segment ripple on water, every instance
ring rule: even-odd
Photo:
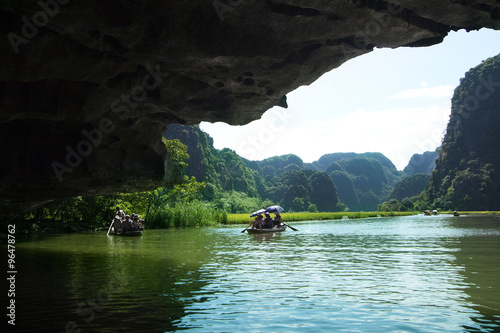
[[[463,291],[471,286],[464,278],[463,272],[465,268],[456,262],[457,237],[436,237],[437,234],[446,234],[442,226],[430,233],[421,230],[411,222],[405,221],[406,227],[390,225],[388,234],[375,230],[364,230],[350,226],[350,233],[322,232],[328,229],[324,224],[308,225],[308,232],[300,234],[289,233],[265,241],[242,237],[231,239],[221,245],[218,254],[202,269],[203,273],[216,279],[217,283],[209,283],[199,291],[213,296],[205,301],[188,305],[186,316],[178,323],[178,327],[206,331],[286,332],[294,331],[383,332],[391,331],[406,332],[463,332],[462,323],[470,323],[478,313],[467,304],[468,295]],[[381,227],[375,223],[371,227]]]

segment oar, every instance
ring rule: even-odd
[[[295,228],[290,226],[291,225],[289,225],[285,223],[282,223],[285,225],[295,231],[297,231],[299,230]]]
[[[113,226],[114,221],[113,219],[108,230],[107,235],[108,236],[112,226]]]
[[[253,224],[253,223],[254,222],[250,223],[250,225],[246,227],[243,231],[240,232],[243,233]]]

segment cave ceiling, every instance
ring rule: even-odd
[[[423,47],[439,43],[452,30],[500,29],[500,0],[446,0],[421,1],[413,0],[387,1],[365,0],[312,1],[192,0],[109,1],[89,0],[13,0],[0,2],[2,64],[0,68],[0,208],[3,213],[13,215],[49,201],[80,195],[96,195],[145,190],[173,183],[178,179],[166,155],[161,136],[168,124],[197,124],[202,121],[244,124],[256,119],[273,106],[287,107],[286,94],[300,86],[310,84],[324,73],[338,67],[344,62],[378,48]]]

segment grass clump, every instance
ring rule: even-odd
[[[214,208],[210,204],[199,201],[183,202],[179,202],[172,205],[165,205],[159,207],[150,213],[147,223],[149,229],[157,229],[178,228],[191,227],[210,226],[227,223],[227,214],[222,210]]]

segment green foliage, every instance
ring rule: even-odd
[[[348,173],[344,171],[340,171],[334,170],[330,175],[337,189],[339,198],[340,201],[349,207],[350,210],[355,211],[360,211],[361,207],[358,195],[351,178]]]
[[[500,175],[498,171],[500,167],[500,154],[498,150],[500,143],[500,90],[498,83],[500,79],[500,54],[484,61],[479,65],[469,70],[460,81],[460,85],[455,89],[452,101],[452,110],[450,119],[442,145],[439,157],[436,161],[436,168],[433,172],[428,189],[421,195],[421,202],[428,206],[439,207],[450,210],[500,210]]]
[[[309,204],[308,211],[312,213],[318,212],[317,207],[315,204],[311,204],[310,206]]]
[[[206,182],[197,182],[195,177],[183,176],[182,183],[167,187],[162,187],[152,191],[136,193],[124,193],[107,196],[80,197],[54,202],[29,213],[25,218],[43,220],[53,219],[78,221],[90,228],[100,228],[108,226],[114,214],[115,207],[119,207],[128,214],[136,213],[146,217],[146,225],[149,229],[153,226],[161,227],[174,226],[172,227],[202,225],[227,222],[227,218],[224,212],[198,201],[206,185]],[[174,172],[179,172],[187,166],[186,160],[190,157],[186,152],[187,147],[178,140],[169,140],[163,139],[167,152],[174,165]],[[164,222],[160,222],[164,216],[169,217]]]
[[[390,211],[396,212],[405,211],[406,209],[398,200],[394,199],[390,199],[389,201],[378,205],[378,211],[381,212],[392,212]]]
[[[416,212],[375,212],[347,212],[341,211],[343,212],[305,212],[287,213],[283,217],[286,223],[308,221],[323,221],[343,219],[376,218],[394,216],[404,216],[415,215]],[[228,224],[244,224],[248,225],[253,219],[247,214],[229,214],[227,217]],[[292,225],[295,227],[300,228],[300,226]]]
[[[147,221],[147,225],[149,229],[158,229],[175,228],[194,227],[214,225],[227,223],[227,214],[222,210],[214,208],[209,204],[196,200],[191,202],[178,202],[173,205],[163,205],[152,211]]]
[[[388,197],[392,188],[400,178],[400,175],[390,160],[380,153],[367,153],[363,154],[349,153],[330,154],[322,156],[318,162],[306,165],[298,156],[292,154],[276,156],[259,161],[247,161],[229,149],[218,150],[213,147],[211,138],[196,126],[170,125],[165,135],[170,138],[178,138],[188,146],[188,151],[191,158],[186,173],[190,175],[198,174],[202,176],[198,180],[206,182],[205,188],[202,192],[202,199],[213,203],[218,207],[232,213],[239,212],[248,212],[248,208],[255,209],[263,199],[269,199],[273,204],[278,203],[290,211],[307,210],[310,204],[315,204],[318,211],[331,211],[344,210],[347,204],[349,210],[373,210]]]
[[[186,172],[188,175],[195,176],[197,180],[206,183],[205,187],[202,193],[202,200],[213,202],[218,207],[223,207],[229,211],[233,211],[236,209],[245,209],[256,202],[260,202],[265,188],[265,181],[257,171],[246,166],[245,161],[233,151],[229,149],[216,150],[213,146],[213,140],[205,133],[200,130],[198,126],[192,126],[170,125],[164,135],[169,138],[179,139],[186,144],[190,158]],[[229,197],[234,195],[238,197],[235,204],[228,204]],[[240,192],[241,196],[233,193]]]
[[[338,162],[333,162],[326,168],[325,172],[328,174],[330,174],[335,171],[341,172],[345,172],[345,171],[342,167]]]
[[[421,154],[416,154],[412,155],[408,164],[403,171],[404,176],[409,176],[421,173],[430,175],[435,168],[435,161],[438,157],[438,151],[428,151]]]
[[[309,195],[311,202],[313,202],[319,211],[328,211],[337,210],[337,206],[339,203],[339,199],[337,193],[337,189],[331,177],[324,172],[315,172],[307,179],[310,185],[311,191]]]
[[[105,227],[111,219],[114,212],[110,209],[117,201],[118,196],[114,196],[86,197],[77,197],[64,200],[56,201],[27,213],[24,218],[28,220],[41,221],[47,220],[54,221],[56,220],[65,221],[84,222],[86,228],[91,229]]]
[[[200,199],[203,191],[206,185],[206,182],[200,182],[196,181],[195,177],[183,176],[183,183],[177,184],[170,188],[160,188],[152,192],[156,197],[161,197],[161,201],[173,203],[181,201],[186,202],[190,202],[196,199]]]
[[[226,191],[218,194],[211,202],[214,206],[229,213],[246,213],[254,211],[259,209],[263,207],[265,208],[261,198],[257,197],[250,197],[246,194],[242,192],[234,191]],[[267,205],[270,206],[271,204]]]
[[[168,140],[165,138],[161,138],[167,150],[167,153],[175,164],[177,165],[180,170],[188,166],[186,162],[189,158],[189,156],[186,151],[187,151],[187,146],[185,145],[178,139]]]
[[[315,204],[319,211],[338,211],[340,206],[336,188],[331,178],[326,173],[314,171],[306,169],[295,171],[289,171],[282,173],[280,177],[274,181],[275,185],[268,191],[268,197],[277,202],[289,211],[306,211],[310,204]]]
[[[411,197],[417,195],[426,189],[429,184],[430,178],[430,174],[414,174],[403,179],[395,185],[395,186],[389,197],[389,198],[393,198],[399,200],[403,200],[404,198]]]

